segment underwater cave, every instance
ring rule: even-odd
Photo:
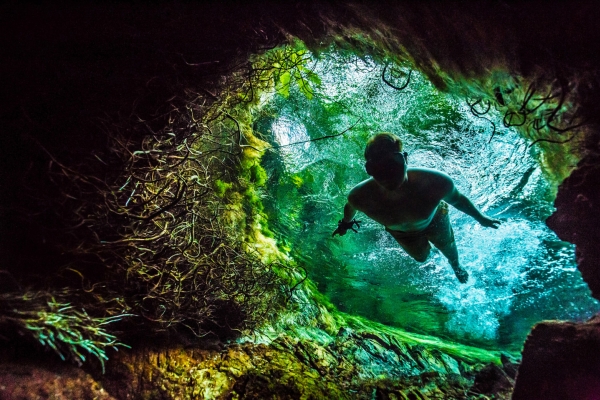
[[[600,393],[598,312],[597,195],[599,74],[596,52],[600,38],[593,25],[600,8],[588,1],[565,4],[482,2],[312,2],[285,5],[268,2],[237,4],[171,2],[159,5],[6,5],[2,42],[8,53],[4,63],[2,187],[18,188],[2,194],[0,297],[0,398],[117,398],[308,398],[589,399]],[[445,258],[436,248],[423,264],[409,257],[380,224],[359,213],[359,231],[333,237],[350,189],[367,178],[363,154],[366,141],[377,132],[392,132],[402,139],[410,166],[444,171],[484,214],[502,221],[498,229],[485,228],[464,213],[449,207],[461,264],[471,278],[460,284]]]
[[[541,97],[528,93],[531,102],[524,106],[516,79],[494,70],[487,79],[489,92],[509,92],[502,104],[491,105],[491,100],[471,99],[438,90],[410,64],[393,68],[366,55],[362,57],[330,47],[315,57],[305,53],[306,69],[318,84],[308,90],[292,81],[274,94],[265,94],[255,112],[254,129],[264,133],[276,150],[266,153],[261,160],[268,174],[264,190],[266,213],[278,242],[289,248],[319,289],[338,309],[390,325],[470,344],[518,352],[534,323],[545,319],[586,320],[600,309],[577,271],[573,246],[557,238],[544,222],[552,212],[557,183],[556,171],[545,163],[545,154],[505,121],[512,108],[554,109],[556,105],[544,105]],[[364,145],[375,132],[392,132],[401,137],[412,165],[445,171],[454,179],[458,188],[489,214],[504,221],[498,230],[486,229],[464,214],[452,211],[451,216],[463,265],[473,278],[466,286],[460,285],[439,251],[424,264],[413,261],[377,223],[360,214],[356,219],[363,219],[359,234],[331,240],[328,235],[341,217],[347,194],[353,186],[368,177],[364,169]],[[395,86],[381,76],[391,72],[400,76],[401,81]],[[522,102],[515,107],[512,99]]]

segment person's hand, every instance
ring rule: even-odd
[[[358,233],[358,231],[352,226],[356,225],[357,228],[360,228],[360,225],[361,221],[357,221],[353,219],[353,220],[349,222],[344,222],[343,220],[339,220],[337,229],[333,232],[332,237],[333,237],[337,234],[341,236],[342,236],[346,234],[348,229],[350,229],[356,233]]]
[[[501,223],[501,221],[497,219],[492,218],[485,216],[481,217],[478,222],[483,226],[486,227],[497,229]]]

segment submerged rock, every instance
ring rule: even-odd
[[[493,394],[497,396],[505,396],[509,398],[514,385],[514,380],[510,378],[504,369],[494,364],[489,364],[477,373],[473,387],[475,391],[482,393]]]
[[[282,334],[269,345],[248,343],[232,345],[222,351],[174,349],[164,350],[147,349],[139,352],[119,355],[107,368],[107,375],[103,380],[108,390],[119,398],[131,398],[157,395],[162,398],[249,399],[275,398],[332,399],[411,398],[464,398],[472,383],[471,374],[461,371],[457,360],[436,350],[431,351],[421,346],[412,346],[394,341],[384,335],[356,332],[344,327],[334,340],[326,344]]]
[[[509,398],[512,381],[501,366],[466,362],[432,347],[405,342],[390,334],[373,330],[360,330],[345,326],[334,337],[324,334],[312,338],[295,332],[282,333],[268,344],[259,344],[251,342],[230,344],[220,348],[210,345],[203,348],[177,347],[147,347],[115,353],[106,365],[106,374],[88,373],[63,363],[59,368],[49,364],[20,363],[10,360],[0,364],[0,399],[18,398],[27,399],[50,398],[151,399],[474,399],[483,394],[492,394],[498,399]]]
[[[31,399],[42,399],[65,400],[79,399],[116,400],[102,386],[99,382],[86,372],[69,364],[45,363],[35,363],[31,362],[0,362],[0,400]]]
[[[600,395],[600,317],[597,316],[586,323],[581,324],[566,322],[549,321],[536,325],[527,339],[523,352],[523,359],[518,371],[513,400],[520,400],[597,399]]]

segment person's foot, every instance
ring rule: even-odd
[[[453,268],[456,276],[460,283],[464,284],[465,283],[468,281],[469,275],[465,270],[460,267],[455,267]]]

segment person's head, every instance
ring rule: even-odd
[[[368,140],[364,153],[366,161],[365,167],[368,174],[372,176],[377,182],[387,189],[395,189],[403,183],[406,177],[407,161],[407,152],[402,153],[403,144],[399,137],[391,133],[383,132],[375,135]]]

